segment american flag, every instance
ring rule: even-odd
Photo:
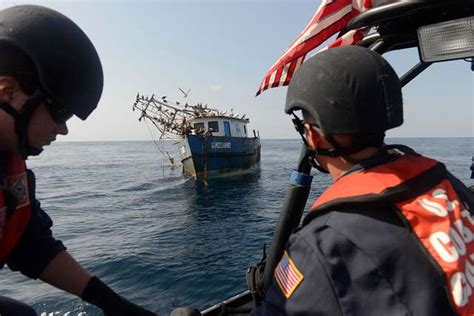
[[[280,262],[276,268],[274,272],[274,276],[279,286],[286,298],[289,298],[294,291],[304,278],[301,272],[297,268],[292,260],[289,256],[286,250]]]
[[[300,67],[309,52],[320,45],[336,33],[342,30],[352,18],[363,12],[374,7],[396,1],[394,0],[323,0],[317,11],[309,23],[284,53],[268,71],[262,81],[257,92],[257,96],[262,92],[270,88],[288,85],[294,72]],[[356,44],[368,33],[369,29],[362,28],[345,33],[342,37],[329,44],[327,48],[346,45]]]

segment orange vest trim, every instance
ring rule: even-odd
[[[474,315],[474,219],[470,212],[463,203],[450,181],[446,177],[429,185],[429,188],[416,196],[397,202],[393,205],[399,209],[411,227],[414,233],[445,276],[447,289],[453,306],[460,315]],[[433,168],[439,163],[428,158],[406,154],[392,162],[374,167],[370,169],[344,176],[334,183],[313,205],[313,211],[317,212],[319,208],[330,205],[331,200],[346,199],[345,203],[350,203],[354,199],[370,195],[380,195],[380,201],[384,199],[384,191],[395,188]],[[331,205],[326,210],[331,210]]]
[[[10,216],[4,220],[3,224],[0,230],[1,231],[0,248],[0,261],[4,261],[19,241],[28,226],[31,215],[31,211],[30,202],[26,169],[24,161],[20,155],[11,153],[7,158],[7,165],[4,183],[5,188],[11,191],[15,196],[17,200],[16,208]],[[0,210],[4,210],[4,215],[6,212],[5,197],[3,191],[0,194]]]
[[[372,194],[382,194],[383,191],[399,185],[436,166],[437,161],[424,157],[405,154],[397,159],[388,163],[366,170],[349,174],[340,178],[321,195],[312,206],[312,210],[319,207],[340,197],[348,198]]]

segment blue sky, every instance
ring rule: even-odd
[[[250,117],[252,129],[259,130],[262,138],[297,138],[289,117],[283,111],[286,88],[269,89],[256,99],[254,96],[261,79],[268,69],[303,29],[319,6],[320,1],[265,1],[231,1],[227,0],[203,1],[32,1],[28,2],[48,6],[69,16],[87,33],[96,46],[103,63],[105,78],[104,92],[98,108],[85,123],[75,118],[69,123],[70,135],[63,140],[72,141],[107,140],[151,140],[147,126],[137,121],[138,113],[131,111],[132,104],[137,93],[167,95],[168,99],[183,100],[178,88],[192,89],[187,102],[200,102],[224,109],[233,109]],[[404,89],[405,125],[387,133],[389,137],[413,137],[474,136],[474,80],[469,64],[463,60],[433,65]],[[407,52],[392,52],[387,57],[400,75],[417,62],[418,52],[413,49]],[[0,8],[26,2],[0,0]]]

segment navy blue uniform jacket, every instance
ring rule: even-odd
[[[394,210],[376,208],[364,210],[332,211],[316,218],[291,236],[287,248],[287,253],[303,276],[303,280],[287,300],[274,278],[263,305],[254,311],[253,315],[375,315],[379,316],[406,315],[446,316],[455,315],[448,300],[443,277],[435,268],[423,251],[415,236],[408,230]]]

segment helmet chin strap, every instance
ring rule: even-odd
[[[33,147],[29,145],[27,130],[34,110],[38,107],[43,100],[43,96],[39,93],[35,93],[27,100],[23,106],[23,110],[19,112],[15,109],[9,103],[5,102],[0,102],[0,109],[2,109],[11,116],[13,117],[15,124],[15,131],[17,136],[18,146],[19,151],[24,160],[29,156],[33,156],[38,155],[42,152],[42,149],[38,149]]]
[[[294,117],[292,120],[295,128],[300,135],[303,141],[304,145],[307,149],[310,154],[311,159],[310,159],[312,167],[316,169],[320,172],[325,174],[329,174],[329,171],[323,168],[318,162],[315,158],[319,154],[318,149],[314,149],[309,145],[307,140],[304,135],[304,125],[302,120],[293,112],[291,113]]]
[[[311,160],[311,165],[320,172],[325,174],[329,174],[329,171],[323,168],[315,158],[314,156]],[[315,151],[313,150],[312,150],[313,152]]]
[[[369,147],[367,144],[361,144],[347,148],[340,147],[333,135],[323,135],[326,139],[334,148],[312,148],[309,144],[305,136],[304,123],[294,112],[290,113],[295,117],[292,120],[295,128],[300,135],[304,143],[307,148],[311,153],[313,157],[320,156],[330,157],[333,158],[338,157],[342,157],[346,160],[350,162],[355,164],[360,162],[359,160],[351,158],[350,155],[354,154]],[[312,158],[311,162],[312,166],[318,170],[323,173],[330,173],[326,170],[317,162],[315,158]]]

